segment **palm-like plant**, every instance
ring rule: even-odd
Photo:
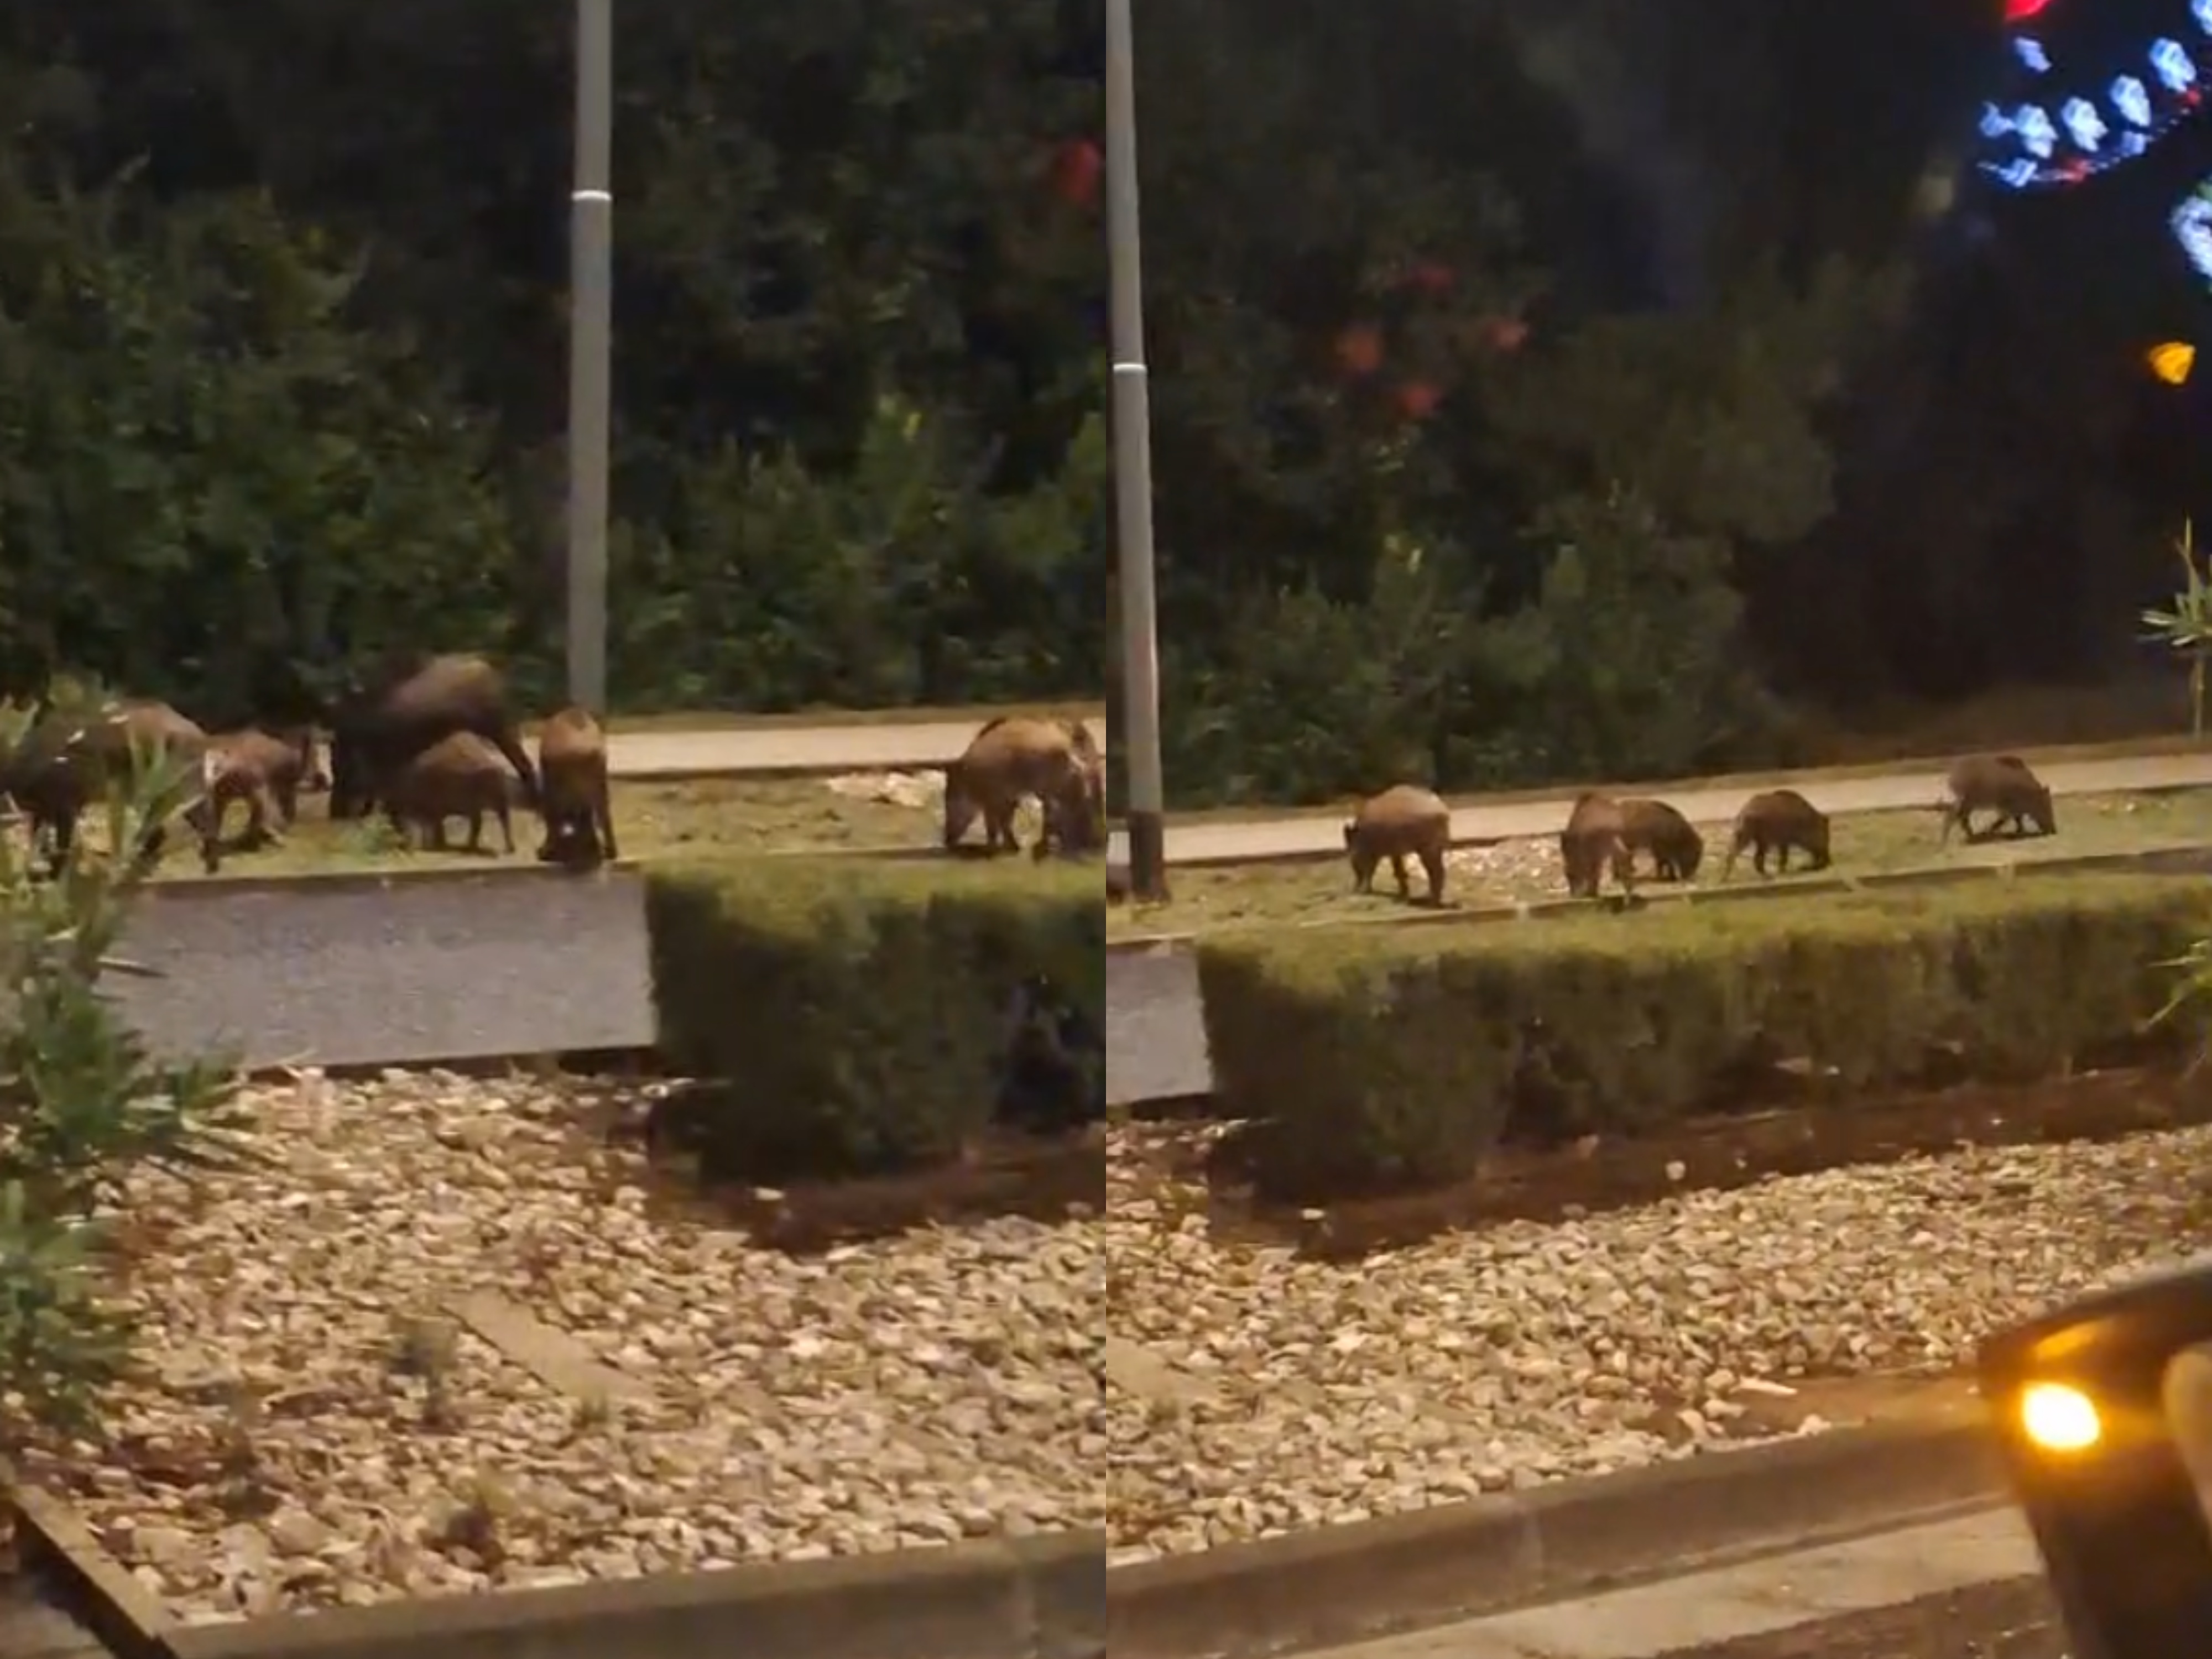
[[[2186,657],[2193,738],[2201,739],[2204,733],[2208,653],[2212,653],[2212,562],[2200,562],[2194,553],[2193,525],[2185,521],[2175,549],[2184,571],[2185,585],[2173,594],[2170,609],[2148,608],[2140,613],[2148,641],[2162,644]]]

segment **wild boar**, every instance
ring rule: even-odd
[[[483,820],[488,813],[498,821],[506,852],[515,851],[511,813],[521,801],[521,788],[504,757],[492,744],[471,732],[455,732],[431,745],[404,765],[383,775],[375,791],[392,826],[402,833],[421,832],[424,850],[450,850],[445,830],[447,818],[458,816],[469,820],[469,836],[464,851],[483,852]]]
[[[1826,869],[1831,864],[1829,819],[1801,793],[1792,789],[1778,789],[1753,795],[1735,817],[1729,848],[1722,878],[1729,880],[1741,854],[1747,848],[1753,849],[1754,868],[1760,876],[1766,876],[1769,854],[1778,855],[1778,873],[1787,873],[1792,850],[1806,853],[1811,870]]]
[[[1013,823],[1022,801],[1033,796],[1048,805],[1080,799],[1100,762],[1095,741],[1083,723],[1023,716],[997,717],[980,729],[965,752],[946,769],[942,842],[948,851],[957,848],[980,815],[986,828],[986,845],[992,852],[1020,850]]]
[[[510,708],[504,677],[485,657],[465,653],[394,659],[350,685],[331,710],[330,816],[339,820],[364,817],[376,797],[376,780],[398,771],[438,741],[459,732],[471,732],[493,745],[521,780],[525,804],[536,805],[538,781]]]
[[[1371,893],[1375,872],[1383,859],[1389,860],[1401,899],[1410,899],[1411,886],[1406,861],[1408,856],[1418,858],[1426,876],[1430,904],[1442,905],[1446,878],[1446,854],[1450,842],[1450,808],[1436,793],[1418,786],[1399,785],[1364,800],[1342,828],[1357,893]]]
[[[1653,860],[1656,878],[1670,882],[1694,881],[1701,863],[1704,847],[1703,836],[1676,808],[1663,801],[1641,799],[1621,801],[1622,840],[1632,858],[1639,852],[1649,852]]]
[[[620,857],[611,810],[606,735],[599,722],[582,708],[568,707],[546,720],[540,733],[538,759],[541,779],[541,808],[546,835],[538,857],[542,860],[592,865]]]
[[[1578,796],[1559,840],[1568,890],[1571,896],[1596,898],[1608,870],[1627,896],[1634,893],[1633,859],[1626,838],[1626,820],[1620,802],[1595,791]]]
[[[2032,823],[2037,834],[2049,836],[2057,833],[2052,793],[2021,757],[2011,755],[1965,757],[1954,763],[1948,775],[1946,797],[1937,804],[1943,818],[1940,842],[1946,846],[1955,826],[1969,842],[1988,840],[2009,825],[2014,836],[2026,836]],[[1996,815],[1984,830],[1977,833],[1971,818],[1977,811],[1991,811]]]

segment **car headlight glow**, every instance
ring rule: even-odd
[[[2039,1382],[2025,1388],[2018,1400],[2020,1420],[2028,1439],[2040,1449],[2057,1453],[2078,1453],[2097,1444],[2102,1435],[2102,1424],[2097,1407],[2087,1394],[2071,1385]]]

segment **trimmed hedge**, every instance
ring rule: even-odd
[[[1037,992],[1103,1035],[1104,912],[1097,870],[1064,866],[879,863],[782,856],[653,865],[647,875],[651,960],[660,1049],[674,1069],[709,1086],[692,1132],[707,1172],[720,1176],[773,1182],[793,1175],[874,1173],[925,1166],[956,1158],[992,1121],[1012,1036],[1009,1012]]]
[[[1916,890],[1454,927],[1316,929],[1200,940],[1198,960],[1216,1085],[1231,1115],[1270,1121],[1257,1145],[1260,1184],[1269,1195],[1292,1200],[1465,1179],[1508,1130],[1551,1137],[1637,1132],[1730,1103],[1748,1076],[1801,1059],[1837,1093],[1911,1086],[1941,1070],[1993,1080],[2056,1075],[2096,1050],[2138,1042],[2172,985],[2166,963],[2212,929],[2212,890],[2198,877],[2073,876]],[[2159,1039],[2183,1040],[2180,1021]]]

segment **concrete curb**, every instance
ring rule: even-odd
[[[184,1626],[103,1548],[72,1510],[59,1501],[33,1489],[18,1488],[6,1494],[21,1567],[40,1576],[59,1591],[63,1601],[120,1659],[165,1659],[170,1637]]]
[[[647,872],[656,863],[682,862],[680,853],[661,859],[624,858],[586,870],[570,870],[556,865],[493,860],[477,866],[398,866],[362,870],[307,871],[280,875],[155,878],[143,890],[158,899],[217,897],[284,893],[375,890],[402,884],[429,884],[497,881],[573,879]],[[931,843],[895,845],[776,848],[730,854],[740,858],[823,859],[898,863],[942,862],[951,865],[981,864],[989,861],[978,851],[947,853],[939,844]]]
[[[1071,1534],[774,1566],[739,1567],[624,1581],[412,1601],[218,1624],[187,1625],[155,1603],[62,1502],[23,1491],[11,1495],[25,1565],[55,1582],[122,1659],[858,1659],[901,1653],[973,1659],[1025,1659],[1101,1647],[1105,1625],[1104,1543],[1097,1534]]]
[[[1330,1646],[1869,1533],[2003,1499],[1997,1453],[1977,1402],[1869,1428],[1837,1431],[1641,1469],[1113,1569],[1107,1576],[1109,1651],[1118,1659],[1258,1659],[1290,1650]]]
[[[573,870],[551,863],[489,861],[480,867],[465,866],[306,872],[283,875],[155,878],[143,889],[148,897],[163,902],[298,893],[342,893],[382,890],[399,885],[466,884],[471,883],[601,879],[638,873],[645,867],[640,860],[623,859],[585,870]]]
[[[1674,890],[1646,888],[1639,895],[1649,905],[1704,905],[1919,886],[1948,885],[1993,878],[2008,880],[2022,876],[2108,873],[2192,873],[2212,870],[2212,843],[2179,843],[2127,852],[2028,858],[1998,864],[1936,866],[1794,882]],[[1285,932],[1322,928],[1402,928],[1443,925],[1480,925],[1588,913],[1601,908],[1619,908],[1617,900],[1559,899],[1411,912],[1368,917],[1297,923]],[[1106,941],[1107,955],[1182,954],[1194,950],[1201,934],[1186,933],[1125,936]]]

